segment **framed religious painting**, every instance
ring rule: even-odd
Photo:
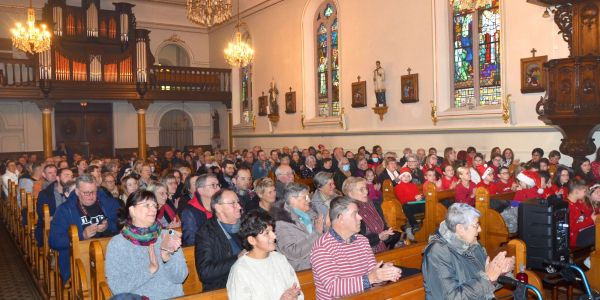
[[[293,89],[290,87],[288,92],[285,93],[285,112],[289,114],[297,113],[296,112],[296,92],[291,90]]]
[[[418,73],[412,74],[408,73],[410,74],[401,76],[401,103],[413,103],[419,101],[418,96],[419,94]]]
[[[363,107],[367,106],[366,81],[360,81],[360,76],[357,77],[357,82],[353,82],[351,87],[352,91],[352,102],[351,106],[355,108]]]
[[[268,98],[263,92],[263,96],[258,97],[259,110],[258,113],[259,116],[267,116],[268,112],[267,105],[268,107]]]
[[[521,93],[530,93],[545,92],[545,80],[546,80],[543,69],[543,65],[547,60],[547,56],[536,56],[532,57],[526,58],[521,59]]]

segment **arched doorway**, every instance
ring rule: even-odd
[[[189,146],[193,145],[193,124],[191,119],[188,114],[181,110],[170,110],[162,116],[160,122],[159,141],[159,145],[173,147],[177,149],[183,150],[185,146]]]
[[[189,55],[186,50],[182,47],[176,44],[169,44],[161,48],[157,56],[158,63],[165,66],[173,66],[190,67],[190,59]]]

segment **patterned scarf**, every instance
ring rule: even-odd
[[[149,227],[145,228],[137,227],[130,222],[132,221],[127,221],[121,232],[124,237],[131,242],[136,245],[143,246],[148,246],[155,243],[161,232],[161,226],[159,222],[155,222],[154,224]]]

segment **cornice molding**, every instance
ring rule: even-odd
[[[180,25],[164,23],[144,21],[140,21],[138,18],[137,22],[137,28],[150,29],[155,29],[173,31],[188,32],[193,33],[208,34],[209,30],[205,28],[199,26],[187,25]]]

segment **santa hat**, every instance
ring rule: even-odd
[[[412,180],[412,173],[410,169],[411,168],[405,167],[404,167],[400,169],[399,176],[401,176],[406,173],[407,174],[411,177]]]
[[[525,183],[528,186],[533,187],[537,187],[537,193],[539,194],[543,194],[544,190],[541,186],[541,179],[540,175],[536,172],[528,170],[525,170],[518,174],[517,177],[518,180]]]
[[[482,165],[476,167],[477,171],[480,176],[480,177],[482,180],[495,170],[493,170],[493,168],[487,166],[487,164]]]

